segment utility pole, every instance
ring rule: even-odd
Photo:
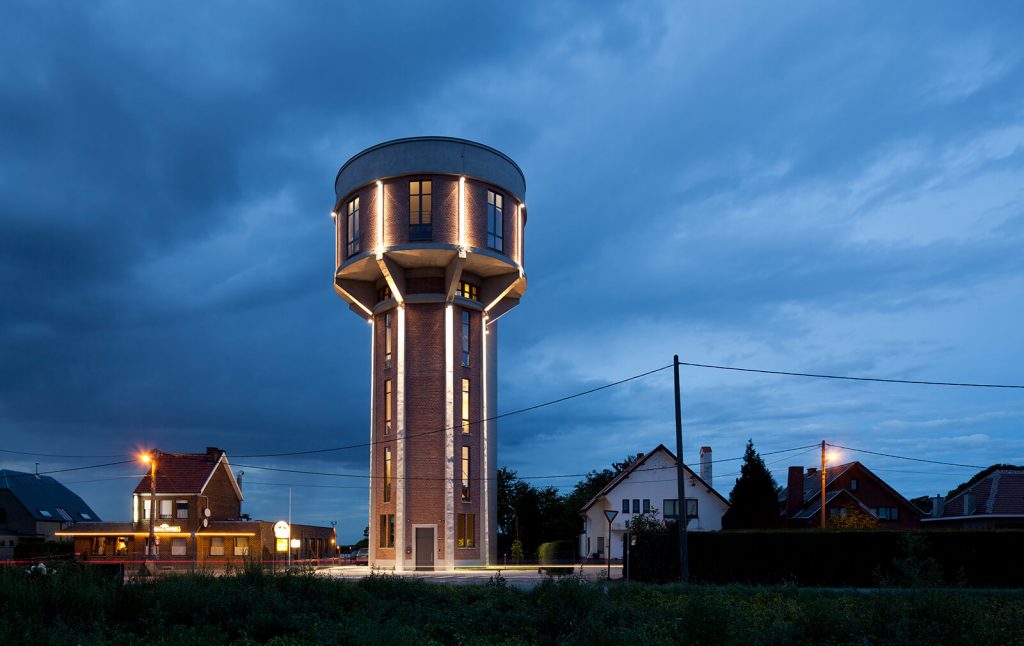
[[[149,553],[150,559],[154,560],[158,558],[158,554],[155,544],[156,487],[155,481],[157,468],[158,451],[154,450],[151,459],[150,503],[149,517]]]
[[[688,582],[689,571],[688,563],[687,528],[688,520],[685,495],[685,486],[683,456],[680,383],[679,368],[679,356],[674,354],[675,415],[676,433],[677,467],[677,512],[679,535],[680,581],[684,583]]]
[[[826,442],[822,439],[821,446],[821,502],[820,523],[821,529],[826,529],[826,511],[825,507],[826,485]]]

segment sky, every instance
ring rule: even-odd
[[[266,467],[366,476],[367,448],[284,458],[231,457],[366,443],[369,425],[369,328],[332,291],[334,176],[348,157],[383,140],[420,135],[460,136],[497,148],[519,163],[527,179],[526,296],[499,324],[499,413],[527,407],[681,361],[762,369],[915,380],[1023,384],[1024,355],[1024,8],[1018,3],[737,2],[279,3],[15,2],[0,7],[0,445],[2,468],[51,471],[124,460],[143,447],[186,453],[220,446],[243,476],[244,511],[268,520],[286,517],[290,484],[295,522],[338,523],[339,542],[359,539],[368,517],[367,479],[267,471]],[[683,367],[681,375],[685,461],[695,463],[700,445],[712,446],[716,460],[737,458],[750,438],[782,485],[788,465],[814,465],[816,449],[773,453],[826,441],[851,448],[958,464],[1024,463],[1024,391],[830,381]],[[498,462],[539,484],[571,488],[579,474],[663,444],[675,449],[672,374],[664,370],[640,380],[499,421]],[[908,497],[944,493],[979,470],[843,451],[839,461],[858,459]],[[107,520],[126,520],[139,465],[133,463],[54,473]],[[728,496],[739,462],[716,462],[714,486]]]

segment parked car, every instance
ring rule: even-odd
[[[354,557],[353,552],[346,550],[339,553],[339,558],[342,563],[347,563],[352,561]]]
[[[368,565],[368,548],[360,548],[353,553],[353,563],[356,565]]]

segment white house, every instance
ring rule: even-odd
[[[652,451],[640,456],[607,485],[579,511],[584,520],[584,532],[580,537],[580,553],[586,557],[606,558],[605,548],[610,533],[605,510],[617,511],[610,528],[611,559],[622,559],[626,524],[635,516],[655,508],[660,519],[674,520],[678,517],[676,456],[661,444]],[[685,493],[689,531],[720,531],[722,517],[730,505],[727,500],[700,476],[684,465],[686,477]],[[701,448],[702,472],[710,480],[710,448]]]

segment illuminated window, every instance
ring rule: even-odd
[[[499,193],[488,190],[487,195],[488,246],[498,251],[503,251],[503,196]]]
[[[395,535],[395,517],[393,514],[379,515],[379,529],[378,533],[379,539],[378,545],[382,548],[393,548]]]
[[[427,240],[431,239],[432,193],[432,181],[409,181],[410,240]]]
[[[392,298],[392,294],[391,290],[389,286],[385,284],[385,285],[378,288],[377,293],[377,298],[378,302],[384,301]]]
[[[385,466],[384,481],[383,502],[387,503],[391,502],[391,491],[392,469],[392,457],[390,448],[385,448]]]
[[[470,502],[470,489],[469,485],[470,479],[470,448],[465,446],[462,449],[462,457],[461,462],[462,466],[461,473],[461,498],[463,502]]]
[[[470,365],[470,313],[467,311],[462,311],[462,366],[467,367]]]
[[[168,519],[172,518],[173,501],[169,499],[159,499],[159,518],[164,519]]]
[[[393,406],[392,383],[390,379],[386,379],[384,382],[384,422],[385,426],[384,431],[385,435],[391,434],[392,426],[392,410]]]
[[[150,498],[143,498],[143,511],[142,516],[143,520],[147,520],[150,518],[151,500]]]
[[[479,299],[478,287],[475,285],[464,281],[460,281],[459,288],[459,295],[467,299],[478,301]]]
[[[470,380],[466,378],[462,378],[462,432],[466,434],[470,433]]]
[[[347,204],[347,252],[349,257],[359,252],[360,241],[359,226],[359,216],[360,212],[359,199],[358,196]]]
[[[186,519],[189,517],[188,510],[188,500],[176,500],[175,502],[176,512],[175,517],[179,519]]]
[[[211,537],[210,542],[210,556],[223,556],[225,553],[224,537]]]
[[[171,556],[187,556],[187,546],[185,538],[171,538]]]
[[[385,338],[385,355],[384,359],[385,363],[385,368],[390,368],[392,363],[392,312],[388,311],[385,315],[385,328],[384,332]]]
[[[459,513],[457,516],[457,547],[470,548],[475,546],[475,514],[465,514]]]
[[[128,552],[127,537],[121,536],[117,536],[115,544],[115,555],[125,556]]]
[[[248,537],[236,537],[234,540],[234,546],[233,550],[234,556],[249,556],[249,541]]]

